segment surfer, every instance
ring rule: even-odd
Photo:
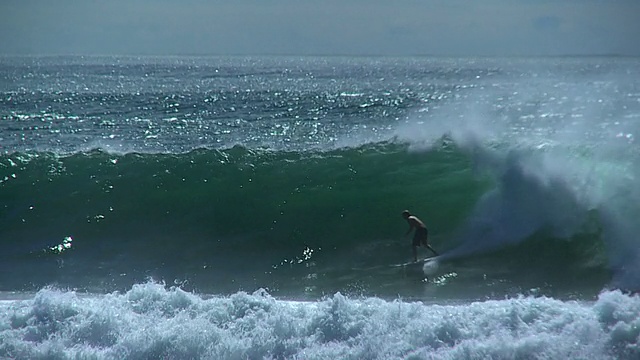
[[[405,218],[409,225],[409,229],[407,231],[405,235],[408,235],[415,227],[415,231],[413,239],[412,246],[414,258],[414,262],[417,262],[417,247],[422,245],[430,250],[437,256],[439,255],[428,243],[428,231],[424,223],[418,218],[414,215],[411,214],[408,210],[404,210],[401,215]]]

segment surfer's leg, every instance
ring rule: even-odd
[[[422,229],[419,234],[421,244],[425,247],[429,247],[428,242],[428,230],[426,229]]]
[[[414,262],[417,262],[417,249],[419,245],[420,247],[420,239],[419,234],[417,231],[414,235],[412,243],[412,247],[413,251]]]

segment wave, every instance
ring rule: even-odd
[[[593,270],[589,286],[597,292],[629,265],[610,253],[620,242],[609,234],[622,226],[611,223],[610,204],[597,203],[586,189],[588,178],[577,183],[536,154],[459,140],[454,134],[440,138],[420,150],[401,140],[326,151],[277,151],[236,147],[220,150],[201,149],[181,154],[110,153],[99,150],[62,156],[51,153],[14,153],[0,158],[0,195],[5,201],[0,220],[4,270],[26,269],[3,289],[39,287],[52,282],[74,287],[111,289],[125,273],[130,280],[115,287],[131,286],[149,276],[175,281],[189,281],[194,288],[233,292],[242,287],[252,288],[277,283],[274,287],[306,286],[298,279],[323,274],[325,291],[360,283],[372,273],[351,275],[352,270],[404,262],[409,257],[408,242],[400,236],[407,229],[399,214],[408,207],[428,223],[432,244],[448,258],[481,267],[469,270],[469,275],[494,273],[496,268],[509,269],[511,280],[533,271],[538,282],[568,281],[567,273],[576,277],[585,269]],[[633,290],[638,283],[625,280],[614,286]],[[269,278],[283,273],[289,276],[277,281]],[[462,264],[455,273],[464,279]],[[373,282],[379,282],[383,274],[377,274]],[[86,275],[70,275],[75,271]]]

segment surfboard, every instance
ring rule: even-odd
[[[429,267],[437,267],[437,262],[438,256],[419,258],[416,262],[412,261],[403,263],[389,264],[384,264],[363,268],[352,268],[352,270],[361,271],[367,271],[380,270],[392,268],[403,268],[410,271],[421,271],[425,266],[429,265]]]
[[[409,262],[391,265],[391,267],[398,267],[417,266],[423,266],[426,262],[435,261],[438,257],[439,256],[436,256],[432,257],[428,257]]]
[[[435,256],[431,257],[423,258],[415,262],[410,262],[398,264],[390,265],[396,268],[402,268],[405,272],[420,274],[420,276],[431,276],[437,273],[439,268],[439,262],[438,260],[439,256]]]

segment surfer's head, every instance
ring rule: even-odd
[[[404,210],[402,213],[402,216],[405,218],[407,218],[412,215],[410,213],[408,210]]]

